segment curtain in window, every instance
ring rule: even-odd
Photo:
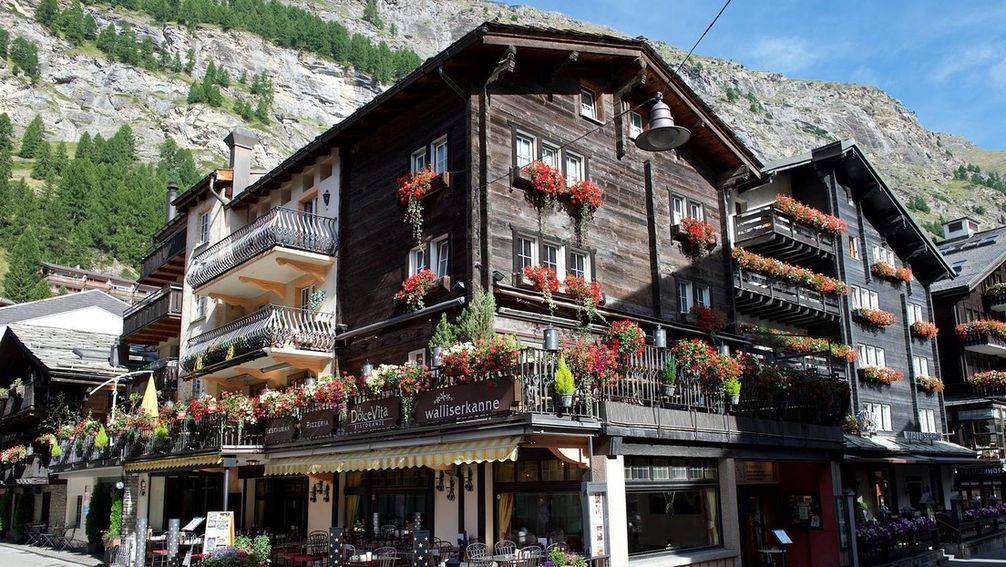
[[[511,531],[511,525],[514,509],[514,495],[511,493],[503,493],[499,496],[497,512],[497,520],[499,540],[509,539],[509,535]]]
[[[353,528],[358,518],[358,512],[359,508],[360,496],[355,494],[350,495],[346,495],[346,528],[351,529]]]
[[[718,514],[717,491],[712,489],[703,490],[703,504],[705,516],[707,520],[707,545],[718,545],[720,541],[718,519]]]

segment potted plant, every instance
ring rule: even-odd
[[[739,379],[735,377],[729,377],[724,380],[723,386],[725,395],[729,397],[730,403],[733,405],[737,405],[740,401],[741,383]]]
[[[677,359],[673,356],[669,356],[665,362],[663,369],[663,391],[664,395],[669,397],[674,395],[677,376]]]
[[[16,378],[12,383],[10,389],[17,397],[23,396],[24,392],[24,386],[23,382],[21,378]]]
[[[567,364],[564,356],[560,355],[558,367],[555,373],[555,391],[561,408],[568,409],[572,407],[572,402],[576,389],[573,375]]]

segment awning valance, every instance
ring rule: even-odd
[[[469,441],[367,450],[327,455],[316,455],[273,460],[265,466],[265,474],[270,475],[308,474],[417,467],[422,466],[436,467],[483,462],[515,460],[521,436],[509,436]]]
[[[123,467],[124,472],[147,472],[163,470],[193,468],[207,466],[217,465],[221,463],[221,456],[218,454],[210,454],[185,457],[174,457],[154,460],[126,463]]]

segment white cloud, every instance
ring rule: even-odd
[[[939,64],[934,69],[932,79],[940,85],[951,80],[964,81],[968,84],[978,84],[988,81],[997,86],[1001,86],[1006,83],[1006,44],[996,43],[985,43],[961,46],[945,53]]]
[[[777,36],[756,39],[751,47],[750,53],[755,66],[771,71],[790,73],[799,71],[823,59],[825,54],[823,46],[813,45],[806,39],[798,37],[788,37]]]

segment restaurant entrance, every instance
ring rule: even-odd
[[[307,506],[308,478],[304,476],[292,477],[269,477],[257,479],[255,483],[255,500],[253,516],[253,529],[266,530],[273,534],[284,534],[288,537],[297,540],[306,535],[308,516]]]
[[[200,517],[205,518],[208,511],[221,510],[223,505],[223,474],[191,472],[186,474],[165,476],[164,493],[164,510],[162,525],[167,526],[167,519],[174,518],[190,519]],[[232,510],[237,510],[236,502],[229,505]]]
[[[425,467],[366,471],[345,472],[345,515],[347,528],[370,537],[386,532],[410,532],[415,529],[429,529],[433,524],[433,494],[434,488],[433,471]]]

